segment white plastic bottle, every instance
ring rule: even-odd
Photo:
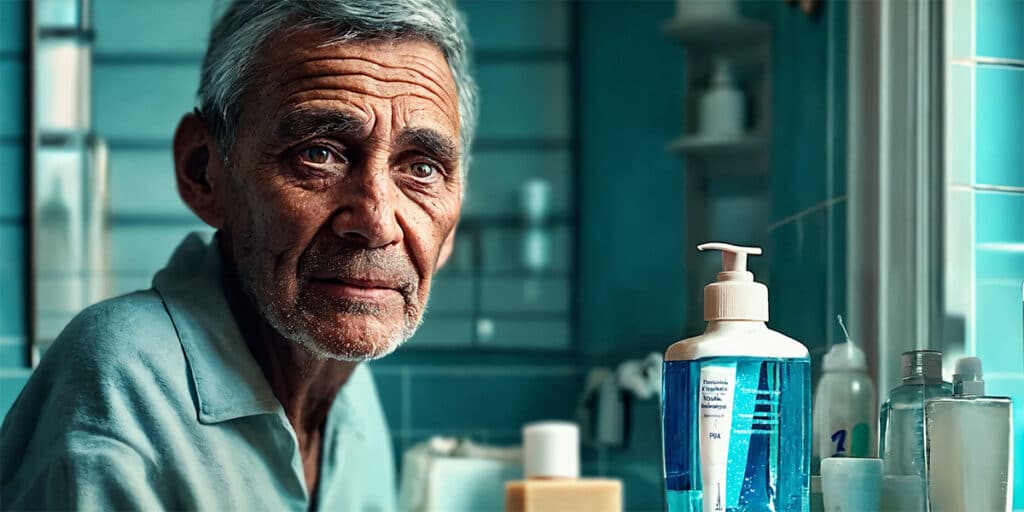
[[[768,328],[768,287],[756,281],[746,267],[747,254],[761,254],[761,249],[714,243],[697,247],[723,251],[723,271],[704,290],[704,318],[709,322],[703,335],[676,342],[666,351],[663,375],[663,439],[667,511],[674,512],[762,511],[805,512],[809,509],[809,484],[811,441],[810,370],[808,351],[803,344]]]
[[[844,343],[835,344],[823,358],[822,367],[823,374],[815,390],[813,413],[814,443],[812,449],[812,468],[817,470],[821,460],[830,457],[852,457],[869,458],[875,456],[876,442],[877,409],[874,386],[868,374],[864,352],[847,337]]]
[[[709,88],[700,98],[700,134],[705,137],[712,138],[734,138],[743,135],[746,115],[745,102],[743,94],[737,86],[728,62],[723,59],[717,59],[714,65],[714,71]]]

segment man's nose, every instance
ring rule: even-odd
[[[342,203],[332,222],[332,228],[337,236],[368,248],[378,248],[400,242],[402,238],[402,232],[396,216],[396,208],[399,197],[397,186],[386,169],[364,169],[352,176],[352,181],[345,185],[346,190],[342,195]]]

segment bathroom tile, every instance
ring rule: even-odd
[[[831,192],[827,185],[827,147],[835,140],[830,140],[826,114],[828,104],[827,83],[828,45],[807,45],[806,41],[816,37],[827,40],[826,23],[809,24],[799,13],[788,8],[775,14],[775,31],[772,66],[774,83],[787,85],[774,87],[772,91],[773,111],[792,113],[773,121],[771,189],[774,199],[772,220],[776,222],[813,206],[828,198]],[[842,133],[834,133],[832,137],[841,137]]]
[[[847,232],[848,228],[847,211],[847,202],[844,200],[833,205],[825,213],[831,217],[827,243],[832,245],[826,257],[826,265],[830,257],[831,262],[830,301],[826,319],[826,335],[833,343],[842,342],[845,338],[841,328],[834,315],[843,315],[844,321],[848,322],[849,313],[846,296],[847,288]],[[855,342],[863,341],[857,338]]]
[[[1019,0],[976,0],[975,4],[976,28],[976,51],[978,56],[1024,60],[1024,33],[1022,29],[1024,25],[1024,3]]]
[[[976,71],[976,137],[975,141],[976,161],[976,182],[980,184],[1024,187],[1024,110],[1024,69],[994,66],[977,66]],[[1024,33],[1018,24],[1016,31],[1019,37],[1024,41]],[[1013,0],[1017,4],[1024,10],[1024,2]]]
[[[548,278],[536,277],[514,278],[492,278],[486,277],[482,279],[481,308],[484,313],[525,313],[536,312],[569,314],[571,288],[569,278]]]
[[[131,65],[99,64],[93,67],[92,108],[94,126],[97,133],[115,144],[120,140],[167,142],[168,149],[179,119],[185,114],[193,110],[199,75],[199,65],[189,64],[153,64]]]
[[[16,371],[5,372],[0,378],[0,415],[5,416],[17,398],[30,375],[30,371],[26,370],[24,372]]]
[[[826,229],[826,213],[823,209],[803,216],[776,228],[770,235],[769,247],[766,251],[770,267],[770,274],[768,278],[770,317],[769,326],[803,343],[810,349],[826,346],[828,315],[826,300],[828,275],[826,261],[827,248]]]
[[[551,188],[550,210],[552,215],[565,216],[572,213],[573,195],[571,157],[569,149],[539,150],[497,150],[473,151],[468,180],[468,186],[464,200],[462,214],[464,218],[497,217],[513,217],[518,218],[522,215],[521,200],[521,188],[528,179],[539,178],[546,180]]]
[[[945,147],[948,157],[951,185],[973,185],[975,172],[971,140],[974,140],[975,131],[974,118],[974,103],[968,99],[974,97],[975,91],[974,75],[976,71],[973,65],[950,63],[947,68],[948,76],[946,87],[950,98],[963,98],[963,101],[949,101],[946,110],[949,119],[946,124]]]
[[[422,324],[409,342],[409,347],[466,347],[472,345],[474,324],[472,317],[468,315],[463,316],[435,315],[428,311],[425,316]]]
[[[759,239],[767,229],[771,218],[771,200],[765,192],[768,184],[762,179],[745,179],[741,181],[728,181],[708,183],[705,201],[707,205],[707,233],[713,233],[716,239],[744,245],[757,245]]]
[[[523,259],[523,248],[524,230],[515,228],[495,227],[484,228],[482,235],[483,269],[486,273],[514,273],[525,274]],[[550,266],[549,271],[555,273],[567,273],[570,269],[572,240],[569,228],[564,225],[550,227]]]
[[[400,371],[378,370],[371,364],[372,372],[378,393],[387,423],[392,432],[397,432],[403,427],[404,423],[402,397],[402,375]]]
[[[445,275],[442,270],[435,278],[431,286],[431,292],[428,309],[428,313],[457,313],[468,314],[473,312],[474,296],[474,278],[458,275]]]
[[[985,280],[1010,281],[1019,283],[1024,281],[1024,247],[1019,246],[1007,248],[1001,246],[991,246],[979,244],[975,252],[976,277],[978,281]]]
[[[214,4],[214,0],[180,0],[172,2],[141,2],[121,0],[98,0],[93,2],[93,17],[96,31],[95,52],[99,54],[121,53],[140,54],[193,54],[200,58],[205,50],[211,24]],[[159,24],[152,21],[159,20]],[[197,59],[196,66],[200,63]]]
[[[570,134],[569,67],[564,63],[543,63],[482,63],[477,66],[476,75],[480,91],[480,121],[477,138],[498,139],[502,138],[523,139],[566,139]]]
[[[459,10],[465,15],[470,34],[473,36],[474,50],[481,51],[550,50],[567,50],[569,43],[569,2],[555,1],[523,1],[461,0],[457,2]]]
[[[1014,280],[979,279],[976,285],[975,310],[975,344],[977,356],[982,358],[985,372],[1019,373],[1024,372],[1024,332],[1022,332],[1024,304],[1022,300],[1022,287],[1024,287],[1024,276]],[[1017,260],[1021,274],[1024,274],[1024,252]]]
[[[25,67],[23,63],[14,57],[0,57],[0,77],[3,77],[4,93],[0,95],[0,137],[19,137],[24,133],[26,112],[24,99],[25,77]]]
[[[581,385],[579,375],[529,371],[529,367],[512,367],[503,365],[490,374],[485,366],[462,374],[447,372],[443,374],[413,373],[411,384],[411,424],[418,429],[516,429],[526,422],[544,419],[571,419]]]
[[[25,203],[24,178],[26,174],[23,146],[11,143],[0,143],[0,219],[13,220],[25,218]]]
[[[0,280],[3,284],[0,288],[0,336],[12,336],[19,337],[26,335],[25,314],[25,291],[24,242],[25,229],[21,223],[13,223],[0,221]]]
[[[484,335],[478,323],[478,333],[477,340],[483,346],[499,348],[549,350],[563,350],[569,348],[571,341],[571,329],[569,323],[569,318],[550,320],[527,320],[496,318],[484,316],[480,320],[491,322],[490,335]]]
[[[111,270],[116,273],[128,273],[134,275],[151,275],[165,266],[174,250],[189,232],[196,231],[211,232],[212,229],[198,222],[194,225],[169,226],[141,225],[127,225],[115,226],[110,230]]]
[[[26,33],[25,28],[27,24],[26,13],[26,7],[30,5],[30,2],[19,0],[11,1],[0,1],[0,52],[14,52],[24,50],[26,39]]]
[[[1009,243],[1024,244],[1024,193],[1010,193],[977,191],[974,196],[975,204],[975,239],[979,245],[996,243],[1003,244]]]
[[[18,368],[27,367],[26,350],[23,342],[18,343],[6,343],[0,344],[0,368]],[[2,341],[16,340],[21,341],[21,338],[7,338]]]
[[[196,218],[179,196],[175,179],[173,158],[169,142],[164,150],[144,150],[114,149],[109,152],[110,210],[113,215],[136,215],[134,214]]]
[[[972,12],[976,0],[947,0],[945,4],[946,15],[944,16],[945,28],[944,34],[947,35],[949,56],[953,58],[971,58],[974,44],[975,22]]]

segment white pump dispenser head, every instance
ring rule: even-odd
[[[697,246],[698,250],[722,250],[723,271],[717,274],[717,281],[704,287],[704,321],[736,320],[769,321],[767,287],[763,284],[754,281],[753,274],[747,270],[747,255],[761,255],[761,249],[757,247],[745,247],[722,243],[707,243]]]

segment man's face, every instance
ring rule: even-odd
[[[217,194],[225,212],[222,233],[228,237],[243,288],[268,322],[285,337],[321,356],[354,361],[372,359],[389,353],[415,332],[425,310],[432,278],[446,241],[452,236],[461,208],[460,129],[455,85],[444,56],[433,44],[417,41],[351,42],[324,46],[325,37],[318,31],[303,29],[270,46],[262,55],[258,85],[246,94],[224,182]]]

